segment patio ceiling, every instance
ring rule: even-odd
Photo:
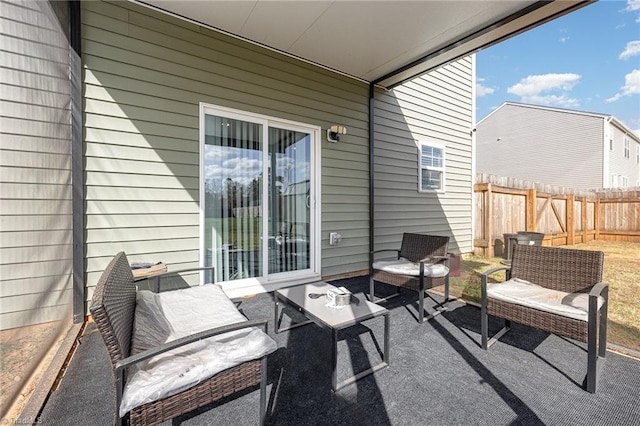
[[[416,76],[570,12],[591,3],[587,1],[504,1],[351,1],[213,1],[147,0],[142,3],[279,51],[383,87],[390,88]]]

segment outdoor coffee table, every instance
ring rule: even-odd
[[[337,289],[324,281],[281,289],[275,291],[274,299],[275,307],[275,329],[278,333],[312,323],[331,331],[332,349],[331,353],[332,387],[335,391],[389,365],[389,311],[383,307],[367,301],[363,294],[354,295],[358,300],[358,304],[352,303],[348,306],[337,308],[324,306],[329,302],[325,295],[329,289]],[[382,362],[372,367],[358,373],[338,383],[337,378],[337,334],[339,330],[359,324],[363,321],[380,316],[384,316],[384,344],[382,358]],[[308,320],[283,329],[279,329],[280,301],[298,309]],[[312,298],[309,294],[323,296]]]

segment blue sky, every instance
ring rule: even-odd
[[[525,33],[477,53],[477,122],[506,101],[519,102],[607,114],[614,116],[632,130],[640,135],[640,0],[602,0]]]

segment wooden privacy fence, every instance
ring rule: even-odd
[[[640,189],[583,191],[575,190],[508,178],[502,178],[489,175],[478,175],[474,186],[475,206],[475,228],[474,253],[488,257],[505,255],[504,234],[515,233],[519,231],[540,232],[545,234],[543,245],[553,246],[574,244],[596,240],[610,240],[640,242]]]

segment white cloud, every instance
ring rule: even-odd
[[[640,11],[640,0],[627,0],[627,7],[624,9],[629,12],[635,12]],[[640,15],[636,18],[636,22],[640,22]]]
[[[640,94],[640,69],[635,69],[625,76],[625,84],[617,94],[610,98],[606,99],[606,102],[614,102],[625,96],[628,96],[636,94]]]
[[[581,75],[570,73],[564,74],[556,74],[534,75],[524,78],[514,85],[508,88],[507,92],[521,97],[521,102],[542,105],[570,108],[581,105],[577,99],[569,97],[567,93],[579,82]]]
[[[569,32],[568,29],[564,28],[563,28],[559,30],[559,31],[561,35],[559,39],[559,42],[564,43],[570,40]]]
[[[536,95],[532,96],[521,97],[522,102],[532,104],[538,105],[553,106],[565,108],[572,108],[579,107],[580,103],[577,99],[568,97],[565,95]]]
[[[634,40],[636,41],[632,41],[628,42],[626,46],[624,51],[619,55],[619,59],[625,60],[628,59],[633,56],[640,55],[640,40]]]
[[[477,82],[476,87],[476,97],[481,97],[495,93],[495,89],[491,87],[485,86]]]
[[[569,91],[577,84],[581,76],[577,74],[567,73],[565,74],[555,74],[535,75],[529,76],[523,79],[518,83],[508,88],[507,92],[523,97],[526,96],[535,96],[545,92],[556,90]]]

